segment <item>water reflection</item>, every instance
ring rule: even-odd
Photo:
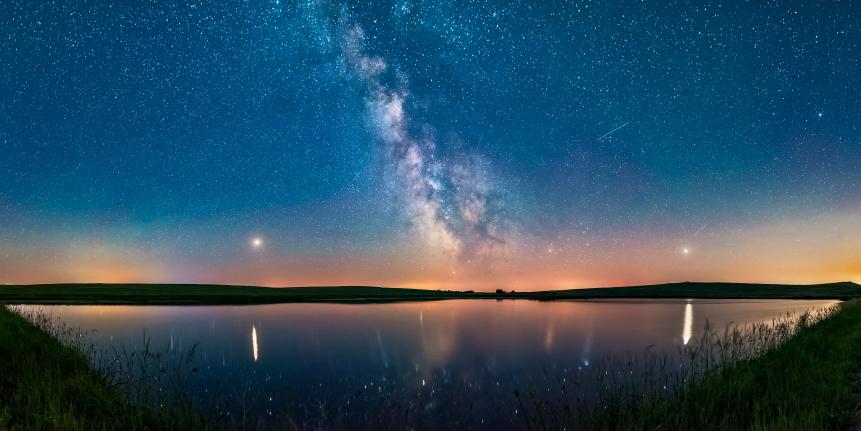
[[[252,340],[252,351],[253,361],[256,362],[258,361],[259,357],[258,339],[256,327],[255,325],[252,325],[251,342]]]
[[[685,305],[684,313],[683,328],[682,336],[684,345],[688,344],[692,336],[693,328],[693,305],[691,300],[688,300]]]
[[[547,325],[544,336],[544,350],[549,353],[553,348],[554,343],[555,339],[555,322],[550,321]]]
[[[583,338],[583,345],[581,350],[580,359],[582,366],[588,367],[590,364],[590,358],[592,351],[593,337],[594,333],[593,322],[591,318],[587,322],[587,328],[585,336]]]
[[[197,345],[193,366],[201,370],[198,383],[202,392],[219,386],[258,394],[264,401],[264,414],[291,409],[292,421],[324,404],[339,410],[348,399],[350,408],[343,411],[357,424],[367,424],[367,415],[396,403],[414,406],[429,416],[444,416],[443,408],[467,405],[473,422],[460,422],[447,428],[509,429],[523,419],[511,416],[500,403],[517,390],[536,388],[550,395],[563,375],[597,373],[606,357],[643,353],[646,349],[675,351],[681,343],[688,344],[708,321],[717,329],[732,321],[739,324],[765,322],[790,312],[799,312],[835,303],[830,301],[696,301],[697,313],[693,313],[693,301],[564,302],[456,300],[451,301],[375,304],[282,304],[253,306],[151,307],[81,306],[29,306],[55,315],[73,327],[96,331],[94,342],[108,348],[124,346],[138,349],[141,331],[145,329],[155,349]],[[679,313],[684,315],[681,340],[678,325]],[[249,327],[252,361],[248,361]],[[266,328],[260,339],[257,325]],[[266,351],[266,361],[260,361],[261,350]]]

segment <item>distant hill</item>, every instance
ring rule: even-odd
[[[803,285],[768,284],[714,282],[683,282],[652,285],[583,289],[561,290],[537,292],[540,296],[553,297],[578,298],[728,298],[811,299],[848,299],[861,296],[861,286],[849,281],[832,283]]]
[[[159,305],[248,304],[310,302],[341,302],[345,303],[411,301],[457,299],[521,299],[546,300],[631,299],[635,298],[676,299],[694,298],[733,299],[849,299],[861,296],[861,286],[851,282],[803,285],[733,283],[682,282],[654,285],[524,292],[484,292],[388,288],[369,286],[325,286],[278,288],[250,286],[184,284],[63,284],[7,285],[0,286],[0,302],[40,304],[124,304]]]

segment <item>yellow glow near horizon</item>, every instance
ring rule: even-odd
[[[249,238],[249,247],[258,250],[267,247],[266,255],[235,252],[231,255],[196,255],[181,260],[127,242],[114,244],[104,238],[97,242],[65,242],[58,240],[35,244],[6,246],[0,254],[0,283],[16,284],[80,282],[203,283],[275,286],[330,285],[373,285],[395,287],[465,290],[493,290],[497,288],[522,291],[645,284],[679,281],[727,281],[801,284],[840,281],[861,281],[861,224],[856,210],[732,226],[713,226],[692,238],[665,232],[619,233],[601,242],[571,240],[563,244],[555,238],[551,254],[543,244],[524,245],[503,256],[479,262],[459,262],[451,256],[411,243],[380,251],[347,251],[342,254],[316,254],[299,251],[284,252],[270,247],[260,235]]]

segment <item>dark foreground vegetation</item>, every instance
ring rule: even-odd
[[[778,346],[744,360],[731,360],[704,373],[687,373],[688,383],[666,393],[654,387],[638,394],[611,398],[604,408],[586,419],[579,428],[594,430],[807,430],[854,429],[858,422],[859,390],[858,374],[861,367],[861,302],[853,301],[842,304],[831,316],[820,320],[805,314],[774,331],[748,330],[735,335],[713,337],[706,347],[713,354],[733,356],[738,353],[723,351],[734,346],[754,346],[759,343],[773,344],[767,339],[777,337]],[[750,339],[737,344],[731,340],[738,337],[745,337]],[[789,335],[786,342],[779,341]]]
[[[80,349],[63,343],[24,318],[0,305],[0,430],[132,430],[205,429],[205,424],[198,415],[178,402],[160,409],[151,409],[131,402],[117,386],[118,382],[104,369],[93,368],[85,353]]]
[[[704,283],[683,282],[656,285],[526,292],[484,292],[385,288],[366,286],[347,286],[272,288],[248,286],[181,284],[162,285],[154,284],[72,284],[0,285],[0,301],[13,304],[112,304],[179,305],[254,304],[301,302],[379,302],[457,299],[517,299],[554,300],[694,298],[701,299],[847,299],[861,297],[861,286],[851,282],[805,285],[756,284],[740,283]]]
[[[599,365],[598,381],[563,383],[553,392],[523,388],[515,392],[493,394],[501,406],[515,406],[522,421],[516,427],[529,430],[570,429],[601,430],[807,430],[842,429],[854,423],[859,399],[857,377],[861,360],[861,302],[850,301],[825,312],[814,312],[765,324],[709,330],[674,355],[651,353],[635,358],[609,358]],[[80,334],[72,333],[35,316],[36,325],[0,306],[0,429],[0,430],[171,429],[245,429],[248,425],[208,414],[204,407],[199,415],[179,397],[153,397],[121,376],[133,374],[150,382],[167,368],[157,354],[124,354],[105,362],[93,361],[93,352],[87,352]],[[287,426],[253,426],[247,429],[305,429],[309,427],[286,420]],[[594,400],[586,401],[577,393],[584,388],[598,393]],[[433,428],[410,423],[373,429]],[[381,423],[398,424],[401,418],[379,418]],[[315,429],[340,429],[344,426],[329,426]],[[131,369],[148,371],[128,373]]]

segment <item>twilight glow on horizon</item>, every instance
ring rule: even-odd
[[[423,1],[250,0],[221,2],[3,2],[0,9],[0,206],[0,283],[117,282],[249,284],[274,286],[347,284],[487,290],[499,287],[530,290],[654,283],[685,280],[793,283],[861,281],[861,5],[850,2],[721,2],[696,6],[685,2]]]

